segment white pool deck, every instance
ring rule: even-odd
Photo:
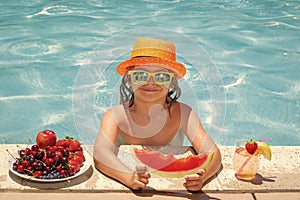
[[[187,192],[182,185],[183,180],[175,178],[163,178],[153,175],[146,189],[138,192],[133,192],[118,182],[107,177],[95,169],[93,165],[84,173],[80,176],[67,181],[52,183],[42,183],[24,179],[17,176],[10,172],[8,168],[10,164],[8,161],[10,156],[6,151],[15,152],[21,148],[14,144],[9,145],[0,145],[0,199],[10,200],[11,199],[20,199],[24,200],[31,199],[37,199],[41,200],[48,199],[70,199],[75,200],[102,199],[166,199],[202,199],[206,200],[211,199],[239,199],[243,200],[260,199],[270,199],[274,200],[288,198],[289,200],[300,199],[300,146],[271,146],[273,156],[271,161],[261,159],[260,168],[255,180],[251,182],[240,181],[235,178],[232,163],[234,147],[230,146],[221,146],[222,162],[223,168],[217,176],[204,186],[202,192],[194,193]],[[118,157],[125,162],[131,167],[135,165],[135,161],[129,152],[130,146],[124,145],[119,148]],[[187,151],[188,147],[170,147],[173,152]],[[83,146],[91,156],[93,146]]]

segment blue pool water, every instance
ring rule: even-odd
[[[10,1],[0,0],[0,117],[0,142],[5,143],[31,143],[38,131],[45,129],[53,129],[61,138],[67,135],[78,137],[86,144],[92,144],[99,121],[106,108],[118,103],[118,86],[120,78],[114,71],[115,64],[127,58],[136,36],[156,36],[163,39],[169,39],[176,43],[180,61],[187,65],[188,69],[186,78],[180,82],[183,88],[182,101],[190,103],[200,116],[204,126],[217,142],[222,145],[233,145],[237,140],[252,138],[256,139],[273,138],[268,143],[272,145],[300,145],[300,50],[299,46],[300,24],[300,2],[280,0],[253,1],[241,0],[167,1],[150,0],[146,1],[95,1],[91,0],[81,1],[26,1],[22,0]]]

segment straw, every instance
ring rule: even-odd
[[[240,173],[250,160],[253,156],[253,154],[251,155],[246,159],[248,160],[245,160],[245,161],[238,170],[237,173],[238,175]]]
[[[272,138],[263,138],[265,139],[261,139],[257,140],[260,141],[260,142],[272,140]]]

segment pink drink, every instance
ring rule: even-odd
[[[245,142],[238,142],[237,145],[234,155],[233,161],[233,165],[235,172],[235,174],[238,179],[247,180],[252,180],[254,179],[257,172],[258,172],[259,166],[259,155],[260,154],[256,153],[252,155],[249,154],[244,147],[245,146]]]

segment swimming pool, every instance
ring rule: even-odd
[[[124,35],[129,35],[130,31],[143,30],[148,34],[146,30],[157,30],[163,27],[162,31],[169,34],[157,36],[169,37],[171,33],[178,33],[178,38],[185,38],[202,48],[199,52],[207,53],[208,62],[218,78],[217,85],[224,96],[211,97],[211,81],[201,72],[192,77],[196,68],[191,65],[188,69],[188,78],[182,83],[185,88],[192,88],[192,94],[186,93],[182,100],[187,101],[191,95],[197,101],[192,104],[197,107],[205,127],[209,130],[215,122],[212,116],[218,98],[225,99],[221,107],[222,117],[218,121],[218,129],[212,129],[211,134],[221,145],[233,145],[236,140],[248,138],[273,138],[268,143],[272,145],[300,145],[300,74],[299,70],[300,58],[299,40],[300,30],[300,3],[296,1],[236,1],[232,0],[220,1],[145,1],[141,3],[134,1],[123,3],[116,1],[82,1],[76,2],[64,1],[1,1],[0,28],[0,74],[1,89],[0,98],[1,127],[0,138],[2,143],[29,143],[41,129],[52,129],[62,137],[66,135],[83,138],[83,143],[91,143],[96,134],[77,129],[80,117],[84,117],[86,113],[80,113],[74,117],[73,91],[79,79],[78,73],[87,65],[90,60],[95,61],[95,51],[102,49],[99,45],[116,38],[121,39],[118,44],[128,44],[134,39],[129,36],[124,41]],[[117,89],[118,75],[112,75],[114,63],[129,55],[127,51],[106,65],[106,73],[111,74],[96,82],[96,93],[93,100],[95,109],[93,115],[99,119],[107,106],[116,103],[112,89]],[[182,61],[192,65],[196,59],[187,60],[184,49],[180,49]],[[97,119],[92,122],[97,125]]]

